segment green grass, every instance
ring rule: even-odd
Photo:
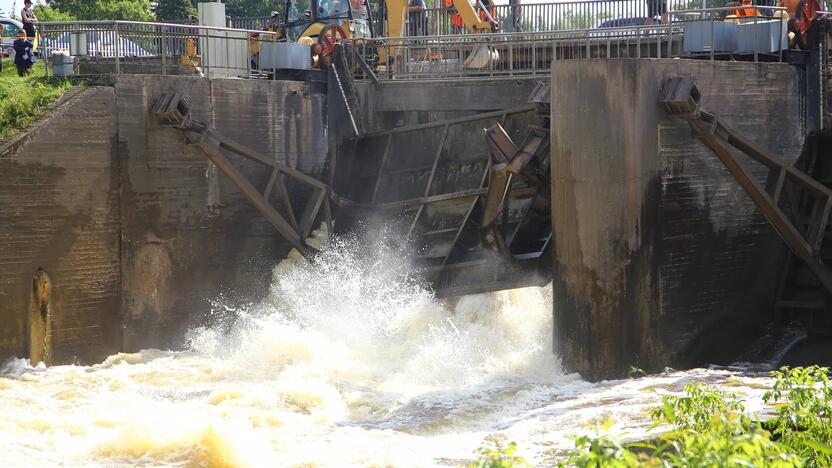
[[[62,78],[45,77],[43,62],[36,63],[31,74],[22,78],[18,77],[12,60],[6,58],[3,62],[3,69],[0,73],[0,142],[7,139],[15,134],[20,130],[32,124],[44,116],[47,106],[74,85],[70,82]]]

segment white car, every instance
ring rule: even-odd
[[[23,24],[16,20],[9,18],[4,18],[0,17],[0,50],[3,56],[9,56],[13,54],[13,43],[19,32],[23,28]]]

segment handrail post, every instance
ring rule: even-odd
[[[163,76],[166,75],[166,36],[165,32],[166,28],[164,25],[161,29],[161,52],[162,74]]]
[[[754,61],[755,63],[758,62],[758,52],[757,48],[758,42],[758,16],[760,13],[759,7],[755,5],[754,8],[754,23],[753,21],[754,28],[754,32],[753,36],[754,40],[752,47],[753,47]]]
[[[117,21],[114,24],[115,46],[115,67],[116,75],[120,75],[120,46],[119,25]]]
[[[211,62],[210,55],[210,33],[208,28],[205,28],[205,50],[202,59],[202,64],[204,73],[203,73],[205,77],[210,78],[210,60]]]
[[[277,37],[276,33],[272,32],[272,79],[276,81],[276,73],[277,69],[276,62],[276,51]]]

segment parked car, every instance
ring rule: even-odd
[[[641,26],[646,24],[647,18],[645,17],[631,17],[629,18],[624,18],[603,20],[599,24],[595,26],[596,29],[607,28],[632,27],[636,27]]]
[[[13,55],[13,43],[20,30],[23,29],[23,24],[16,20],[9,18],[4,18],[0,17],[0,53],[3,57],[7,57]]]

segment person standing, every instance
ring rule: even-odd
[[[666,25],[669,24],[669,16],[667,10],[666,0],[647,0],[647,8],[648,12],[645,24],[650,25],[654,24],[656,16],[661,16],[661,23]]]
[[[21,19],[28,38],[30,38],[34,43],[36,36],[36,24],[39,22],[32,7],[32,0],[24,0],[24,7],[21,12]]]
[[[462,19],[454,5],[453,0],[445,0],[445,5],[447,13],[448,11],[451,33],[454,34],[459,34],[463,32],[463,24]]]
[[[18,76],[22,77],[26,75],[32,67],[33,63],[33,58],[32,51],[33,45],[31,40],[27,36],[28,33],[24,30],[20,30],[17,38],[13,43],[13,48],[15,52],[14,63],[17,69]]]
[[[427,7],[424,0],[409,0],[408,7],[408,36],[422,36],[427,35],[428,29]]]

